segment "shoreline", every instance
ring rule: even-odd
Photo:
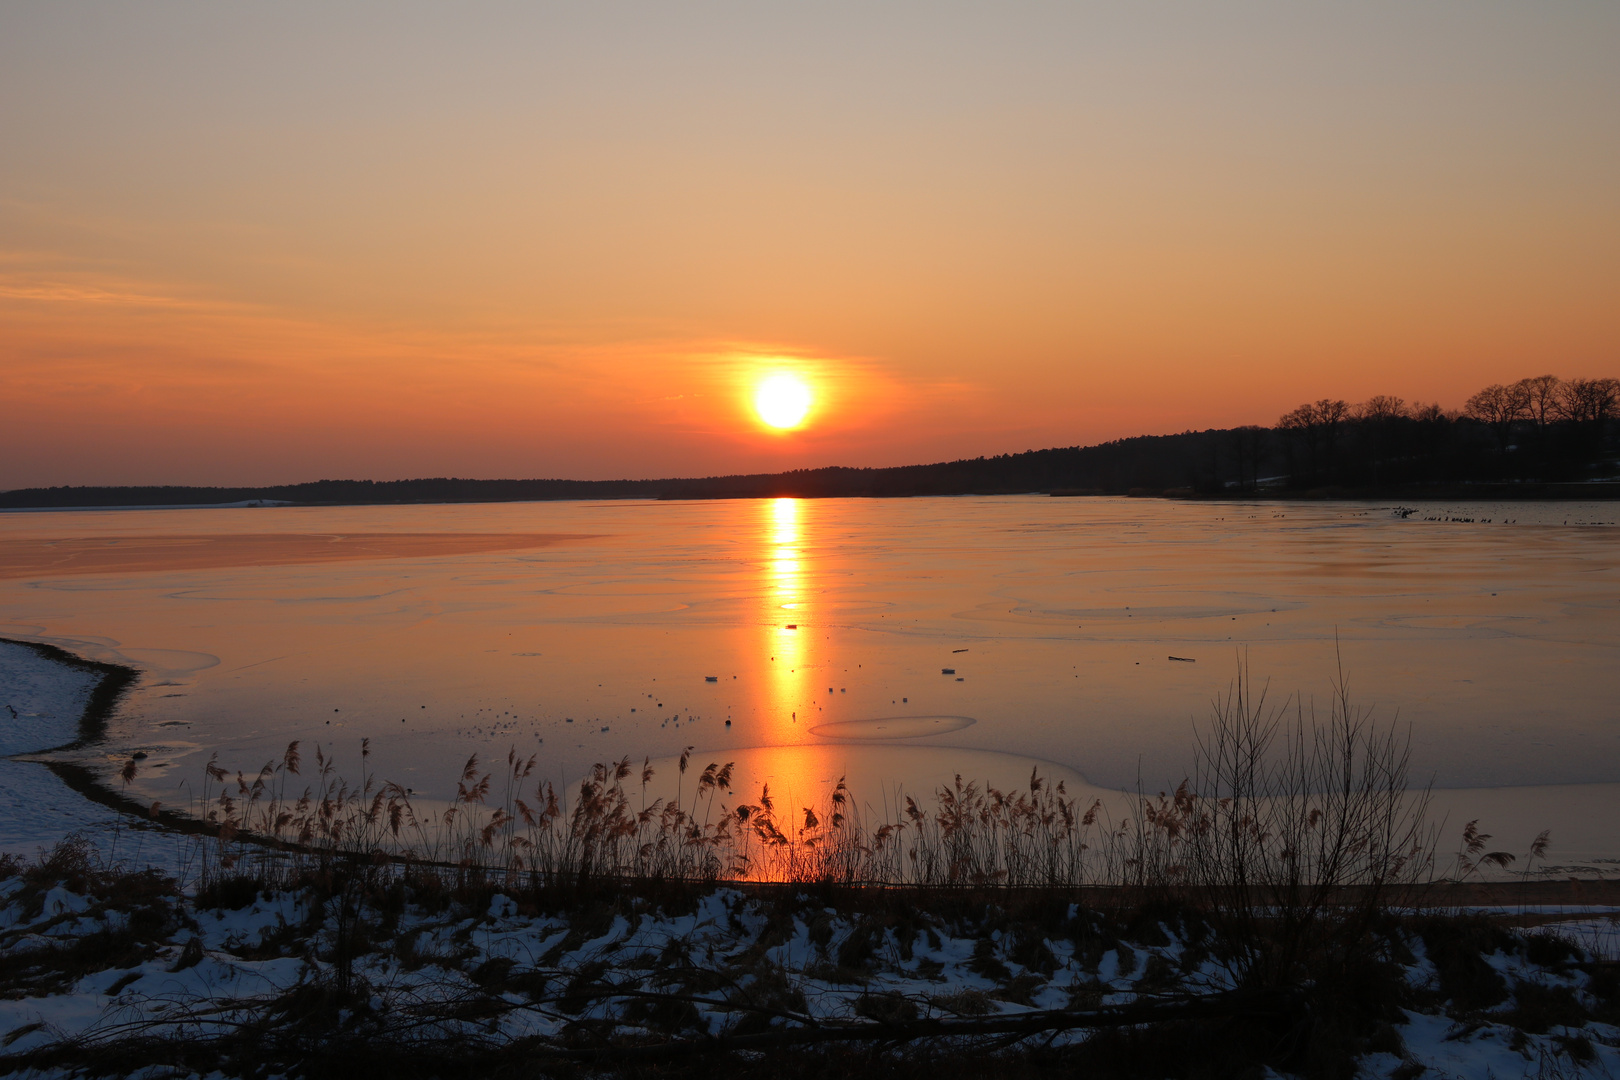
[[[1514,503],[1620,501],[1620,480],[1552,482],[1501,482],[1406,486],[1291,488],[1273,487],[1204,491],[1181,487],[1161,488],[967,487],[957,490],[874,491],[870,490],[829,491],[778,485],[748,491],[684,493],[650,491],[619,494],[450,498],[325,500],[301,501],[271,498],[226,502],[107,503],[0,505],[0,513],[55,513],[222,509],[301,509],[376,506],[447,506],[569,502],[709,502],[784,498],[803,499],[890,499],[978,497],[1147,498],[1195,502],[1261,501],[1268,502],[1396,501],[1401,502],[1485,501]]]
[[[88,659],[62,647],[42,642],[0,637],[0,643],[25,648],[48,660],[100,676],[78,720],[75,737],[66,743],[10,755],[10,760],[41,765],[63,782],[69,789],[90,802],[129,816],[145,824],[153,823],[175,832],[191,835],[209,834],[204,823],[170,809],[161,808],[155,816],[148,805],[104,783],[91,767],[75,762],[56,760],[43,756],[93,747],[105,734],[109,720],[124,695],[138,683],[142,672],[126,665]]]
[[[10,755],[10,760],[43,765],[79,797],[129,817],[141,825],[154,826],[178,835],[213,836],[217,832],[202,819],[160,804],[155,807],[117,788],[89,765],[44,756],[92,747],[104,737],[109,720],[124,695],[138,683],[142,672],[127,665],[88,659],[58,645],[1,637],[0,643],[23,647],[50,661],[99,676],[78,719],[75,738],[59,745]],[[1562,874],[1557,878],[1538,875],[1535,879],[1455,881],[1437,879],[1427,888],[1445,893],[1441,906],[1571,903],[1583,905],[1605,903],[1620,907],[1620,878],[1606,876],[1600,868],[1593,877]],[[1582,788],[1594,785],[1529,785],[1474,789],[1435,789],[1439,791],[1508,791],[1559,787]],[[1102,894],[1115,893],[1126,887],[1099,884],[1067,887]],[[261,841],[270,848],[286,848],[286,841],[265,837]],[[728,882],[740,886],[751,884],[768,888],[771,883]],[[1582,871],[1596,868],[1569,867]],[[875,886],[887,889],[905,886]]]
[[[57,746],[42,748],[24,753],[51,753],[86,748],[104,735],[108,720],[122,696],[139,681],[140,673],[138,669],[124,665],[88,659],[61,647],[47,643],[0,637],[0,643],[18,646],[34,652],[44,658],[78,670],[90,672],[100,676],[77,723],[78,733],[72,741]]]

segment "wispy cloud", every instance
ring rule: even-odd
[[[64,281],[0,277],[0,298],[56,303],[107,304],[172,307],[198,307],[198,303],[173,297]]]

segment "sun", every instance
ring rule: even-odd
[[[771,427],[782,430],[792,429],[801,425],[810,410],[812,395],[808,385],[798,376],[788,373],[778,373],[769,376],[759,384],[754,397],[754,406],[761,420]]]

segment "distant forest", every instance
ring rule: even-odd
[[[1209,497],[1267,494],[1302,496],[1454,497],[1465,492],[1502,496],[1614,496],[1620,484],[1591,484],[1616,478],[1620,420],[1620,379],[1561,379],[1549,375],[1485,387],[1460,412],[1381,395],[1358,404],[1329,399],[1305,403],[1283,415],[1274,427],[1253,426],[1121,439],[1092,446],[1049,449],[932,464],[882,468],[836,467],[720,477],[614,481],[423,479],[395,481],[335,480],[267,487],[57,487],[0,492],[0,508],[189,505],[265,500],[310,504],[436,503],[576,499],[695,499],[761,497],[885,497],[1046,492],[1056,495],[1116,494]]]

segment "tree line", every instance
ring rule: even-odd
[[[1253,486],[1261,482],[1257,473],[1268,446],[1281,477],[1293,489],[1329,486],[1367,487],[1444,482],[1584,480],[1603,470],[1607,439],[1620,408],[1620,378],[1564,378],[1542,374],[1507,384],[1490,384],[1469,397],[1462,410],[1447,410],[1436,403],[1407,403],[1399,397],[1378,394],[1357,405],[1331,398],[1305,403],[1282,415],[1272,431],[1233,439],[1238,468],[1237,486]]]
[[[602,481],[433,478],[394,481],[334,480],[264,487],[57,487],[0,492],[0,508],[213,504],[263,499],[312,504],[485,502],[575,499],[690,499],[775,497],[886,497],[1043,492],[1058,494],[1246,494],[1266,491],[1420,496],[1462,485],[1503,484],[1494,494],[1536,494],[1535,486],[1611,478],[1620,423],[1620,379],[1541,376],[1482,388],[1458,411],[1381,394],[1357,404],[1325,398],[1290,409],[1273,427],[1258,425],[1127,438],[1096,444],[889,468],[835,467],[709,477]]]

